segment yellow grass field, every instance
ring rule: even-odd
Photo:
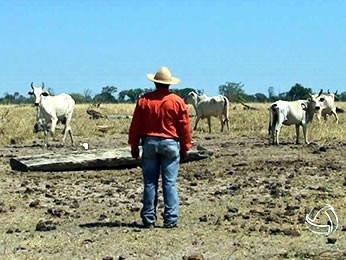
[[[43,134],[33,134],[33,126],[35,122],[35,108],[31,105],[15,106],[17,105],[2,105],[0,108],[0,116],[5,114],[9,108],[9,112],[5,118],[0,120],[0,144],[9,144],[12,140],[19,144],[28,143],[42,139]],[[243,106],[239,104],[231,105],[230,116],[230,132],[226,134],[231,138],[243,136],[250,136],[267,138],[268,116],[267,108],[269,104],[264,104],[252,104],[250,105],[259,109],[256,111],[249,111],[243,110]],[[86,112],[89,105],[76,105],[73,117],[72,124],[73,133],[76,137],[76,140],[81,139],[85,140],[94,136],[104,136],[116,134],[126,134],[129,126],[130,120],[125,118],[120,118],[117,120],[109,120],[105,119],[97,120],[90,120]],[[330,118],[327,122],[317,123],[316,116],[313,123],[309,127],[309,136],[312,141],[325,142],[332,140],[338,140],[342,141],[346,140],[345,115],[340,113],[340,124],[334,125],[334,118]],[[95,110],[110,115],[132,115],[134,104],[106,104]],[[280,139],[285,140],[294,138],[295,134],[294,126],[290,127],[283,127],[280,135]],[[220,124],[217,118],[212,118],[212,130],[214,134],[219,134]],[[200,132],[207,132],[208,129],[206,120],[201,120],[199,124]],[[101,134],[97,127],[99,125],[105,125],[109,127],[109,131]],[[337,107],[346,108],[346,103],[338,103]],[[194,115],[193,107],[189,105],[189,111],[191,115]],[[57,138],[62,135],[57,130]],[[194,125],[193,119],[190,125]]]
[[[251,104],[256,110],[243,110],[242,105],[232,103],[230,113],[230,132],[220,133],[220,124],[215,117],[212,121],[212,134],[208,133],[206,120],[201,120],[197,131],[193,131],[193,142],[213,151],[213,156],[205,160],[182,163],[177,184],[181,204],[178,229],[162,229],[162,195],[160,190],[157,228],[151,230],[141,229],[139,211],[141,207],[142,183],[140,168],[116,170],[47,172],[19,172],[11,169],[9,159],[21,156],[46,153],[47,148],[38,145],[43,143],[43,133],[34,134],[35,110],[34,106],[0,106],[0,117],[10,111],[0,122],[0,259],[184,259],[237,259],[346,259],[346,226],[345,176],[346,162],[346,114],[339,114],[340,123],[336,125],[333,118],[318,123],[315,118],[308,128],[309,145],[304,144],[301,133],[301,145],[294,144],[295,126],[283,127],[280,136],[282,144],[278,146],[269,145],[267,104]],[[72,125],[76,146],[71,148],[68,137],[65,147],[53,146],[48,149],[56,153],[79,150],[79,142],[89,142],[90,149],[127,147],[127,134],[131,118],[91,120],[86,113],[88,105],[77,105],[73,116]],[[305,225],[305,216],[312,208],[322,206],[328,203],[333,206],[339,218],[339,227],[332,235],[326,236],[313,234]],[[131,115],[135,104],[102,104],[98,111],[108,115]],[[326,224],[328,219],[322,214],[315,222]],[[62,138],[60,125],[56,135],[58,140]],[[338,107],[346,109],[346,103],[337,103]],[[107,127],[108,131],[99,131],[99,126]],[[187,258],[198,253],[199,258]],[[333,238],[335,243],[328,242],[327,238]],[[195,118],[190,118],[193,128]],[[194,115],[193,108],[189,107],[190,113]]]

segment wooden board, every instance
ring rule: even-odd
[[[31,171],[48,171],[52,172],[61,171],[91,170],[114,169],[120,169],[137,167],[141,164],[140,159],[131,158],[130,147],[124,147],[124,148],[96,150],[79,151],[70,153],[62,154],[52,152],[36,155],[13,158],[10,159],[10,165],[13,170],[24,172]],[[198,146],[189,151],[185,162],[205,159],[211,156],[213,152]]]

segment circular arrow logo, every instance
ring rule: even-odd
[[[307,226],[314,234],[323,235],[330,235],[336,231],[338,227],[339,223],[338,222],[338,217],[336,213],[334,208],[329,204],[324,205],[324,206],[316,208],[312,208],[309,213],[305,216],[305,222]]]

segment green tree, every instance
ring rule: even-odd
[[[83,92],[85,102],[89,103],[92,102],[92,98],[91,93],[93,92],[89,89],[85,89]]]
[[[288,92],[281,92],[280,94],[279,92],[277,99],[279,99],[286,100],[287,98]]]
[[[118,97],[118,101],[121,102],[129,102],[134,103],[138,100],[140,96],[144,94],[144,90],[139,88],[135,88],[137,89],[122,90],[124,91],[119,92]]]
[[[116,91],[117,93],[117,88],[113,86],[105,86],[107,87],[103,87],[101,93],[94,96],[93,101],[97,103],[115,103],[116,101],[115,97],[113,95]]]
[[[311,88],[306,88],[304,87],[300,84],[296,83],[295,85],[291,87],[291,89],[287,92],[286,99],[289,100],[307,99],[312,92]]]
[[[245,101],[246,97],[245,91],[243,90],[244,84],[240,83],[242,82],[237,83],[233,82],[227,82],[224,84],[219,86],[219,94],[226,96],[231,102],[241,102]]]
[[[115,103],[116,101],[115,97],[109,93],[104,92],[99,94],[98,94],[94,96],[93,101],[96,103]]]
[[[123,90],[119,92],[118,95],[118,101],[121,102],[125,102],[126,100],[126,98],[128,90]]]
[[[113,86],[105,86],[107,87],[103,87],[101,93],[107,93],[112,95],[113,94],[116,92],[117,92],[117,87]]]
[[[338,102],[339,101],[344,101],[342,102],[346,101],[346,92],[343,92],[337,95]]]
[[[255,96],[255,102],[267,102],[268,100],[268,98],[262,93],[256,93]]]
[[[130,102],[133,103],[137,102],[137,101],[139,98],[143,93],[143,89],[137,88],[136,89],[132,89],[128,90],[127,95],[129,99]]]
[[[81,104],[86,103],[86,101],[84,95],[83,95],[79,93],[70,93],[70,95],[75,101],[77,103]]]
[[[6,104],[18,104],[34,102],[32,98],[28,98],[28,99],[23,96],[18,92],[14,92],[14,94],[5,93],[3,99],[2,97],[1,103]]]

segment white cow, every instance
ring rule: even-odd
[[[224,127],[225,123],[229,132],[229,101],[227,97],[222,95],[215,96],[209,97],[206,95],[199,95],[193,91],[188,93],[184,100],[186,104],[190,104],[194,107],[196,114],[196,119],[194,129],[195,130],[197,129],[197,125],[200,119],[207,118],[208,122],[209,129],[209,133],[211,133],[211,116],[219,117],[221,125],[221,132],[223,132]]]
[[[35,131],[39,131],[42,127],[45,135],[44,143],[47,147],[48,143],[48,130],[54,138],[56,125],[60,122],[65,125],[63,132],[64,135],[62,141],[63,146],[68,133],[70,137],[72,146],[74,145],[71,126],[70,125],[75,104],[74,99],[69,95],[64,93],[56,96],[51,96],[48,92],[44,91],[44,82],[41,87],[35,87],[32,82],[31,85],[32,91],[28,92],[29,95],[33,95],[35,99],[35,103],[34,103],[37,108],[37,122],[35,125]]]
[[[319,96],[319,100],[321,104],[321,109],[318,111],[317,112],[316,110],[318,122],[319,121],[321,120],[321,116],[323,116],[324,120],[327,120],[327,116],[334,115],[336,122],[337,125],[339,121],[339,119],[336,110],[335,100],[336,98],[337,91],[334,93],[333,93],[328,90],[327,94],[322,94]],[[317,95],[319,94],[314,94]]]
[[[279,136],[282,125],[290,126],[291,125],[295,125],[296,131],[296,144],[299,144],[299,127],[302,126],[305,143],[309,144],[307,137],[307,125],[312,121],[315,111],[320,110],[320,103],[317,96],[310,95],[309,99],[305,100],[287,101],[279,100],[271,104],[269,108],[270,117],[268,131],[271,136],[272,142],[274,144],[279,144]]]

